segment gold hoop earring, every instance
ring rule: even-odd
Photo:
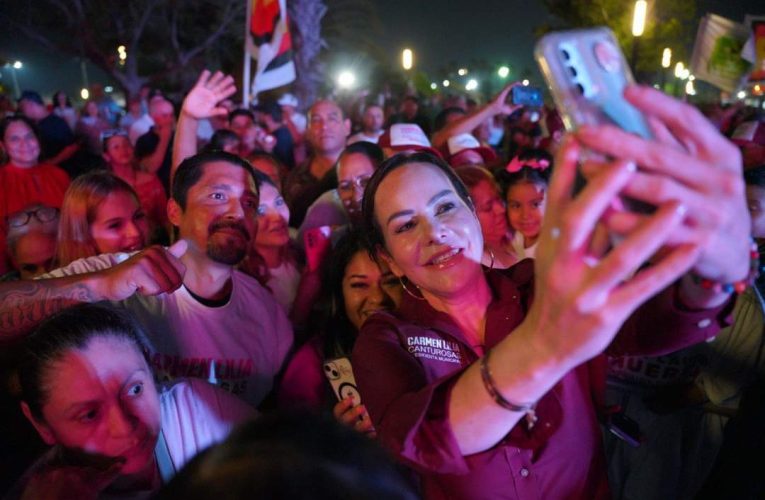
[[[403,282],[403,277],[399,277],[399,280],[401,285],[405,292],[411,296],[412,297],[418,300],[427,300],[423,297],[415,294],[407,288],[407,287],[404,281]]]

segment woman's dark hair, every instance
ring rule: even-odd
[[[336,244],[328,260],[333,265],[325,266],[324,281],[326,291],[324,294],[330,302],[328,318],[324,328],[324,356],[328,359],[343,357],[349,357],[358,334],[346,314],[343,291],[343,281],[347,266],[357,253],[366,251],[365,241],[363,236],[359,231],[349,230]]]
[[[83,304],[66,309],[43,322],[25,341],[19,368],[19,379],[23,401],[27,403],[33,415],[38,419],[42,418],[42,407],[48,396],[45,392],[45,384],[46,376],[51,364],[62,358],[67,351],[83,349],[95,338],[111,337],[125,341],[135,346],[140,352],[145,353],[147,348],[143,331],[136,321],[125,312],[103,304]]]
[[[424,152],[416,152],[408,154],[402,153],[393,156],[381,164],[372,176],[366,186],[362,202],[362,227],[367,241],[368,249],[371,255],[375,256],[379,248],[385,248],[385,242],[382,230],[375,216],[375,200],[376,192],[384,179],[393,171],[403,166],[414,163],[423,163],[430,164],[436,167],[446,175],[458,196],[462,199],[470,209],[474,211],[474,206],[468,190],[452,168],[443,160],[430,153]]]
[[[366,141],[359,141],[349,145],[343,150],[338,158],[337,164],[346,156],[352,154],[361,154],[369,159],[375,169],[384,161],[384,154],[382,148],[376,144]]]
[[[744,170],[744,179],[746,185],[759,187],[765,189],[765,165],[755,167]]]
[[[244,424],[232,432],[225,441],[206,450],[192,459],[159,493],[158,499],[200,499],[235,500],[251,497],[255,491],[260,498],[300,500],[318,499],[323,500],[413,500],[417,497],[392,460],[376,442],[327,415],[277,412],[263,415]]]
[[[499,170],[494,174],[501,188],[503,199],[506,199],[508,190],[513,186],[518,184],[525,183],[548,185],[553,165],[553,160],[551,155],[546,151],[539,149],[531,149],[524,152],[518,156],[518,160],[523,166],[517,172],[509,172],[504,169]],[[530,167],[531,163],[538,165],[547,165],[544,169]]]
[[[65,102],[65,106],[68,107],[72,107],[71,101],[68,95],[62,90],[57,90],[53,95],[52,100],[52,104],[53,108],[59,107],[58,106],[58,98],[59,94],[64,94],[65,98],[66,98]]]
[[[203,152],[216,151],[223,151],[226,144],[233,141],[239,142],[239,136],[234,132],[228,129],[220,129],[215,131],[210,140],[204,147],[202,150]]]

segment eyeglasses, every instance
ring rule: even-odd
[[[353,179],[343,181],[338,183],[338,190],[344,192],[350,192],[353,190],[354,186],[358,188],[363,191],[367,185],[371,177],[372,176],[360,176]]]
[[[41,223],[49,222],[54,220],[58,217],[59,211],[58,209],[49,207],[41,207],[33,210],[17,212],[6,217],[9,227],[16,228],[27,225],[33,216]]]

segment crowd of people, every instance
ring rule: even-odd
[[[763,491],[751,468],[726,468],[725,458],[765,437],[755,417],[762,414],[765,361],[761,244],[765,239],[765,115],[740,105],[697,108],[647,87],[629,86],[624,97],[648,118],[655,138],[643,139],[608,125],[588,126],[567,134],[555,108],[530,109],[508,103],[513,83],[483,104],[456,95],[361,96],[357,101],[300,103],[291,93],[252,105],[236,103],[233,77],[205,70],[179,103],[147,85],[121,109],[100,91],[77,112],[64,92],[56,92],[48,105],[35,90],[23,91],[14,111],[0,121],[0,275],[1,442],[2,485],[9,498],[241,497],[260,490],[270,498],[690,498],[736,486],[743,496]],[[649,211],[632,211],[624,196],[651,206]]]

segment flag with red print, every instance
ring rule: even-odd
[[[292,58],[293,51],[287,16],[286,0],[247,0],[250,2],[248,35],[246,43],[248,52],[257,62],[255,74],[252,84],[252,91],[253,95],[265,90],[272,89],[292,82],[295,78],[295,68]]]

